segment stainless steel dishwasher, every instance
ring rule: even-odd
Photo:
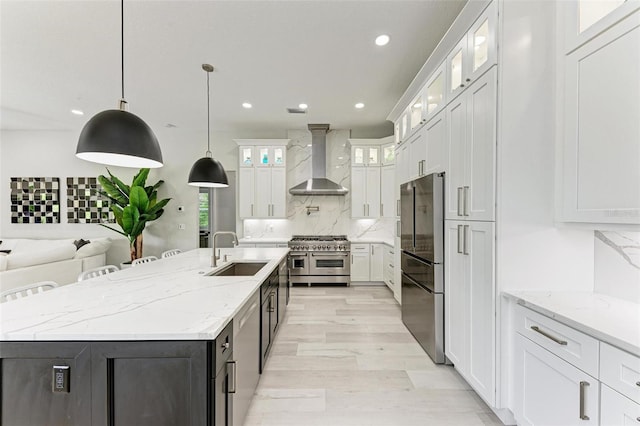
[[[233,402],[233,425],[238,426],[243,425],[251,401],[259,380],[260,336],[260,289],[259,287],[234,318],[234,355],[237,367],[236,391]]]

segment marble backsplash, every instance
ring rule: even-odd
[[[287,219],[258,219],[244,220],[243,229],[243,237],[262,238],[288,238],[294,235],[330,235],[345,234],[351,239],[379,239],[393,242],[396,220],[391,218],[367,219],[351,219],[351,149],[348,141],[350,130],[330,130],[327,134],[327,178],[348,188],[350,192],[344,196],[293,196],[287,192]],[[287,189],[311,178],[311,133],[306,130],[289,130],[288,137],[291,141],[287,149]],[[307,207],[318,207],[318,211],[307,212]]]
[[[594,236],[595,243],[594,252],[594,291],[623,299],[640,303],[640,232],[629,232],[595,231]]]

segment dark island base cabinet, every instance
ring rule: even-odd
[[[229,392],[229,365],[233,348],[228,339],[219,351],[216,345],[222,336],[233,336],[231,323],[216,341],[124,342],[0,342],[1,377],[2,381],[1,409],[3,426],[111,425],[160,426],[168,425],[215,426],[232,425],[231,410],[232,398]],[[54,366],[68,367],[68,380],[61,379],[62,392],[54,392]]]

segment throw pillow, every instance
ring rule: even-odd
[[[111,238],[97,238],[99,239],[94,239],[91,243],[84,246],[77,250],[74,258],[78,259],[92,256],[101,254],[106,252],[111,246]]]
[[[80,249],[83,246],[90,243],[90,240],[79,239],[77,240],[76,240],[72,243],[76,246],[76,250]]]

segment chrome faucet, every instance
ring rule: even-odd
[[[237,236],[235,232],[227,231],[218,231],[220,232],[215,232],[212,239],[213,241],[212,245],[213,249],[213,252],[211,264],[212,268],[217,266],[217,261],[219,258],[216,254],[216,237],[219,235],[232,235],[234,240],[233,241],[234,246],[238,246],[238,241]]]

